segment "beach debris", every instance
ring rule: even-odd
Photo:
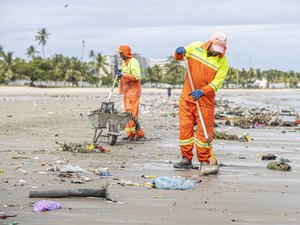
[[[20,223],[16,222],[7,222],[7,225],[18,225]]]
[[[48,166],[47,171],[53,171],[51,172],[56,171],[60,171],[60,168],[56,165],[54,166],[49,167]]]
[[[92,170],[96,175],[105,176],[110,176],[109,168],[107,167],[103,167],[105,168],[99,168]]]
[[[64,165],[64,166],[59,168],[59,171],[63,173],[80,173],[86,171],[78,166],[73,166],[69,164],[68,165]]]
[[[165,199],[167,197],[163,196],[152,196],[152,198]]]
[[[264,160],[274,160],[278,157],[275,155],[270,153],[266,155],[263,155],[261,159]]]
[[[175,177],[161,176],[163,177],[159,177],[152,180],[153,185],[154,188],[163,189],[181,190],[185,190],[190,189],[195,187],[196,183],[196,181],[194,180],[181,178],[179,177]]]
[[[103,188],[99,189],[74,189],[56,190],[36,191],[30,191],[29,196],[29,198],[54,198],[73,197],[98,197],[98,198],[102,197],[108,200],[109,199],[109,194],[106,188]]]
[[[272,170],[285,171],[283,172],[291,171],[291,166],[289,164],[282,162],[270,162],[269,164],[268,162],[267,168]]]
[[[133,182],[130,180],[121,179],[119,183],[117,184],[120,184],[122,186],[135,186],[139,187],[143,186],[151,188],[149,187],[153,187],[153,183],[149,182],[146,182],[142,184],[141,183],[137,183]]]
[[[25,176],[25,174],[32,173],[32,172],[24,170],[24,169],[19,168],[16,170],[24,174]]]
[[[4,220],[4,219],[12,217],[16,217],[18,215],[0,215],[0,219]]]
[[[298,125],[300,125],[300,117],[298,113],[295,119],[295,123]]]
[[[224,163],[220,162],[218,164],[219,167],[223,167],[226,166]]]
[[[292,162],[292,161],[286,158],[279,158],[281,159],[278,161],[286,163],[288,162]]]
[[[254,140],[254,139],[249,136],[249,135],[250,134],[244,133],[243,137],[244,137],[246,141],[251,142]]]
[[[60,209],[62,208],[61,204],[58,202],[49,201],[45,200],[41,200],[41,201],[36,202],[33,207],[33,211],[36,212],[40,212],[51,211],[55,210]]]
[[[225,131],[223,132],[215,130],[214,133],[214,138],[216,139],[229,140],[233,140],[244,141],[246,140],[242,137],[237,135],[231,134],[229,134],[229,133]]]
[[[85,183],[84,180],[80,179],[73,179],[72,178],[71,183],[77,184],[81,184]]]
[[[297,126],[295,119],[293,122],[284,120],[286,116],[290,117],[292,116],[297,118],[297,114],[295,110],[273,110],[265,108],[251,108],[241,107],[233,102],[230,102],[226,100],[215,100],[215,120],[225,120],[225,125],[232,125],[237,126],[244,129],[255,128],[265,128],[265,126]]]
[[[156,177],[155,175],[143,175],[140,177],[147,179],[152,179]]]
[[[58,150],[61,151],[66,151],[74,153],[106,153],[110,151],[109,149],[105,148],[104,147],[97,144],[90,144],[84,143],[86,144],[67,143],[63,143],[63,144],[57,142],[55,143],[59,145]]]
[[[21,179],[16,183],[14,183],[14,186],[24,186],[26,183],[26,181],[22,179]]]
[[[0,168],[0,173],[4,173],[5,171],[1,169]]]
[[[265,128],[266,125],[263,123],[258,123],[256,122],[253,126],[253,128],[260,129]]]

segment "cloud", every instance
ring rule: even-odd
[[[177,0],[155,0],[149,1],[127,0],[112,0],[108,1],[90,0],[83,1],[79,0],[64,2],[57,0],[49,1],[27,0],[22,4],[15,0],[0,0],[0,44],[5,46],[5,50],[14,51],[16,55],[24,57],[28,45],[36,44],[34,37],[39,29],[45,27],[50,34],[46,47],[46,54],[51,55],[59,53],[81,57],[83,39],[86,43],[85,51],[92,50],[106,54],[112,54],[119,45],[123,43],[130,44],[134,51],[138,52],[147,57],[158,58],[171,55],[176,47],[185,45],[196,40],[205,41],[216,31],[222,31],[228,34],[228,48],[227,55],[232,66],[240,68],[248,68],[250,63],[255,67],[259,67],[264,69],[273,68],[288,70],[292,69],[300,71],[296,57],[286,57],[299,50],[300,16],[298,12],[300,2],[291,0],[282,1],[278,0],[260,0],[259,2],[250,0],[214,0],[210,1],[194,0],[181,1]],[[285,54],[281,53],[284,45]],[[67,3],[69,7],[64,7]]]

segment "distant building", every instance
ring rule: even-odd
[[[151,58],[150,61],[150,67],[154,67],[152,66],[157,65],[161,68],[168,63],[169,63],[169,58],[155,59]]]
[[[142,73],[146,70],[145,69],[149,66],[149,61],[146,57],[142,57],[141,54],[137,53],[134,53],[134,56],[138,61],[139,62]]]
[[[257,80],[249,86],[253,87],[266,88],[267,82],[268,81],[264,78],[261,80]]]

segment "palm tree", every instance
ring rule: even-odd
[[[4,49],[2,45],[0,45],[0,57],[2,57],[4,52],[4,50],[2,49]]]
[[[45,55],[44,48],[45,44],[46,46],[47,39],[50,34],[50,33],[47,32],[46,28],[43,28],[38,31],[36,37],[35,35],[35,40],[38,41],[39,46],[41,43],[42,45],[42,49],[43,59]]]
[[[101,77],[105,77],[103,76],[105,75],[109,76],[110,75],[107,69],[110,65],[106,62],[106,58],[100,53],[98,53],[95,57],[94,68],[96,72],[96,74],[98,74],[97,80],[97,84],[96,84],[98,88],[98,83]],[[104,74],[102,73],[103,71],[104,73]]]
[[[92,50],[90,50],[89,54],[89,58],[94,59],[95,55],[95,52]]]
[[[11,79],[12,78],[14,73],[14,69],[15,63],[13,57],[13,52],[9,52],[5,53],[3,51],[3,59],[2,63],[3,67],[3,71],[5,79],[5,83],[8,83]]]
[[[34,59],[36,53],[38,53],[38,51],[36,51],[35,47],[32,45],[31,45],[27,48],[27,53],[25,54],[29,57],[31,57],[31,59]]]
[[[169,63],[165,64],[164,66],[166,70],[166,74],[165,78],[164,78],[167,83],[169,83],[173,84],[173,88],[175,84],[182,84],[184,79],[185,68],[181,65],[179,61],[175,60],[171,55],[169,58]]]

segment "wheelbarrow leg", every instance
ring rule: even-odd
[[[103,129],[100,129],[100,131],[97,136],[98,129],[96,127],[93,140],[94,145],[95,144],[96,144],[99,137],[101,136]]]

